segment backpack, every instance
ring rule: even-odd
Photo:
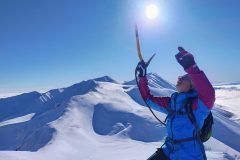
[[[188,116],[190,120],[193,124],[195,127],[195,128],[199,130],[199,134],[198,134],[201,141],[201,142],[205,142],[209,140],[212,135],[212,127],[214,123],[212,112],[210,111],[207,117],[205,118],[204,123],[202,127],[203,128],[199,128],[197,124],[196,119],[194,115],[192,110],[192,106],[194,98],[190,98],[192,99],[187,100],[187,102],[185,102],[185,108]]]

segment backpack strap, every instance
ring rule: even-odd
[[[196,97],[192,98],[189,98],[185,101],[183,105],[185,108],[186,112],[188,116],[188,117],[193,124],[197,130],[198,131],[200,131],[200,129],[197,123],[195,116],[194,116],[192,108],[193,102],[196,98]]]
[[[195,117],[193,113],[192,106],[193,102],[196,97],[192,98],[189,98],[186,103],[185,107],[188,117],[195,127],[196,131],[197,132],[193,133],[193,137],[194,137],[199,141],[201,150],[204,160],[208,160],[207,159],[203,143],[201,140],[201,136],[200,138],[201,133],[201,129],[198,125]]]
[[[176,111],[172,110],[171,105],[172,107],[172,100],[174,100],[174,103],[176,103],[176,99],[178,95],[178,93],[176,92],[172,94],[170,99],[169,106],[166,108],[168,113],[164,121],[165,124],[170,115],[177,115],[177,114],[181,115],[181,113],[179,113]],[[173,104],[175,105],[177,104]]]

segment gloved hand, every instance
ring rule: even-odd
[[[181,66],[183,66],[184,69],[187,69],[194,65],[196,65],[193,55],[187,52],[184,48],[180,47],[178,47],[179,53],[175,55],[176,58],[178,62]]]
[[[137,75],[138,77],[142,77],[146,76],[147,71],[147,67],[145,62],[142,60],[143,61],[139,62],[136,68]]]

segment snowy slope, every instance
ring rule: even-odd
[[[214,85],[216,92],[216,104],[218,104],[220,108],[227,111],[232,114],[230,118],[240,124],[240,84],[236,83],[231,83],[229,84],[220,84]]]
[[[9,150],[0,152],[0,159],[9,160],[55,159],[64,160],[68,159],[75,160],[97,160],[101,159],[130,160],[143,160],[150,156],[163,142],[165,130],[153,117],[147,108],[142,106],[139,102],[139,95],[134,84],[122,84],[118,82],[103,78],[99,78],[94,80],[84,81],[80,83],[66,88],[53,90],[43,94],[34,93],[19,96],[6,99],[0,100],[0,114],[1,121],[10,121],[14,119],[32,113],[36,113],[33,117],[27,121],[18,121],[19,123],[13,123],[0,127],[0,150]],[[213,137],[206,145],[208,159],[239,159],[239,150],[236,152],[239,143],[234,138],[230,141],[234,143],[225,144],[225,142],[232,132],[236,132],[234,136],[239,139],[239,125],[232,121],[221,112],[216,112],[219,116],[219,123],[216,132],[226,133],[225,137],[220,142]],[[152,88],[157,95],[169,95],[173,92],[172,88],[159,88],[154,84]],[[13,150],[26,150],[24,151],[15,151]],[[37,151],[38,152],[30,152],[28,151]]]

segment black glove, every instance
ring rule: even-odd
[[[187,52],[184,48],[180,47],[178,47],[179,53],[175,55],[176,58],[178,62],[181,66],[183,66],[184,69],[187,69],[194,65],[196,65],[193,55]]]
[[[138,77],[142,77],[146,76],[147,71],[147,67],[145,62],[142,60],[143,61],[139,62],[136,68],[136,72],[138,73],[136,73]]]

